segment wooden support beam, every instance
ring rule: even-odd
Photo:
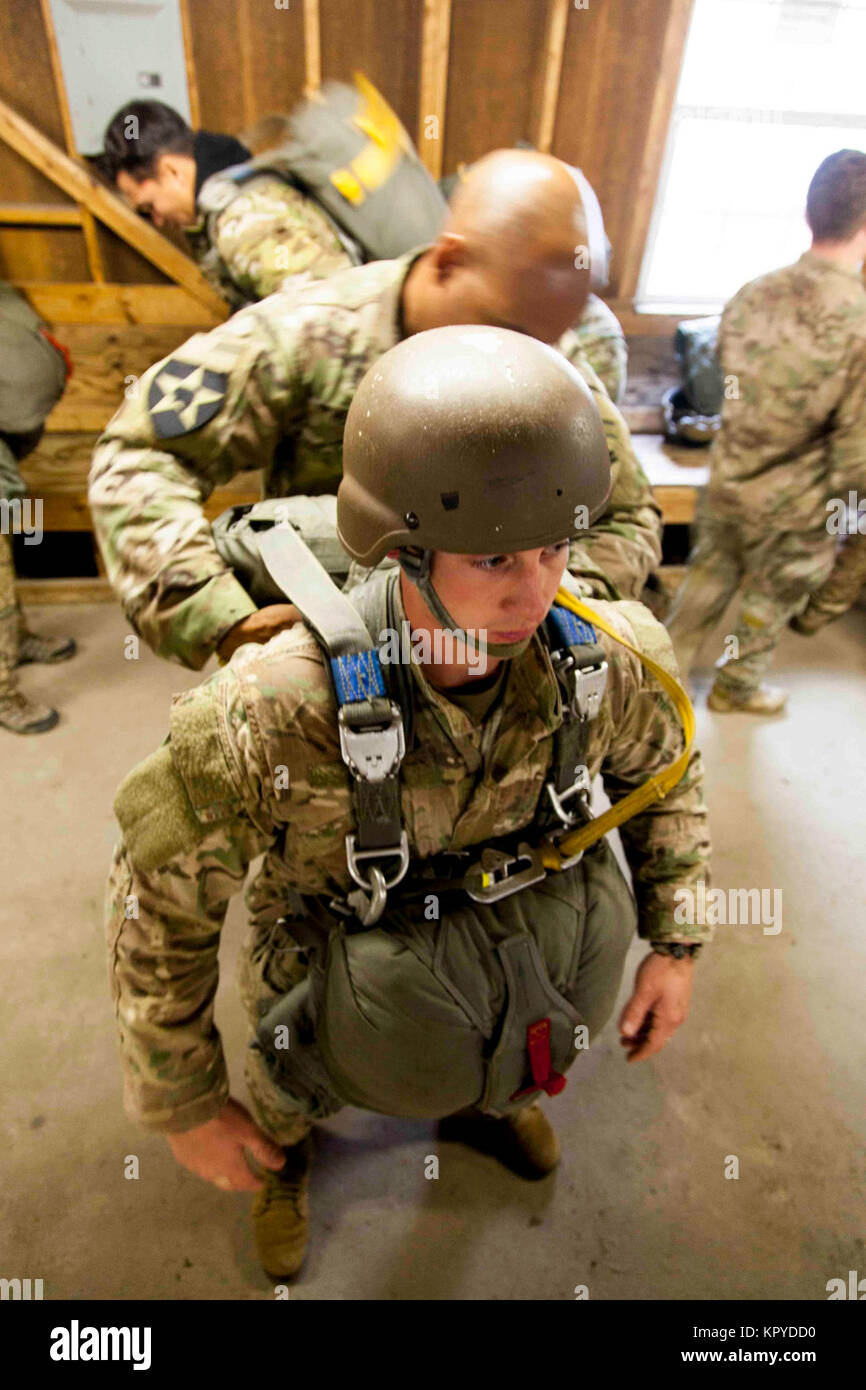
[[[211,287],[191,260],[99,183],[83,168],[0,99],[0,137],[63,190],[91,212],[213,313],[224,319],[230,310],[225,302]]]
[[[109,602],[116,604],[117,599],[107,579],[92,577],[30,580],[20,579],[15,583],[20,602],[27,607],[41,605],[78,603]]]
[[[200,302],[178,286],[140,284],[136,285],[22,282],[15,283],[15,288],[23,293],[36,311],[50,324],[127,324],[188,326],[190,334],[197,329],[213,327],[224,319],[225,313],[219,315],[208,312]]]
[[[552,145],[557,109],[569,6],[569,0],[548,0],[548,4],[539,108],[537,113],[534,143],[539,151],[549,153]]]
[[[303,0],[304,6],[303,13],[304,17],[305,95],[309,97],[319,91],[322,82],[321,71],[321,41],[319,0]]]
[[[631,201],[632,212],[625,244],[617,252],[619,296],[624,299],[633,298],[636,292],[650,225],[676,93],[694,0],[669,0],[669,9],[658,72],[654,76],[654,93],[638,178]]]
[[[422,32],[421,73],[417,145],[421,158],[432,177],[437,179],[442,176],[450,33],[451,0],[424,0]],[[428,124],[432,117],[435,123],[433,127],[435,134],[431,134]]]
[[[249,0],[236,0],[237,10],[238,48],[239,52],[242,84],[243,119],[245,127],[252,125],[257,115],[257,108],[253,69],[253,43],[249,4]]]
[[[200,110],[200,104],[194,58],[191,20],[189,10],[189,0],[179,0],[189,104],[190,108],[190,123],[193,129],[198,129],[201,123]]]
[[[74,204],[34,204],[0,203],[0,225],[59,226],[82,227],[82,211]]]
[[[78,155],[58,45],[49,0],[41,0],[42,17],[47,39],[54,82],[61,115],[67,152],[72,158]],[[93,216],[88,209],[81,208],[81,224],[83,229],[90,273],[96,283],[105,283],[105,270]]]

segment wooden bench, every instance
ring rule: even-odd
[[[706,449],[671,445],[665,442],[664,436],[659,434],[632,434],[632,441],[638,458],[645,471],[661,509],[665,524],[687,524],[692,522],[699,492],[706,485],[709,475]]]

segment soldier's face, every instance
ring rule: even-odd
[[[466,555],[437,551],[433,557],[431,577],[435,590],[448,611],[463,629],[486,630],[488,641],[505,644],[517,642],[529,637],[545,618],[552,605],[566,565],[569,542],[565,540],[553,546],[501,555]]]
[[[195,162],[189,157],[160,156],[156,163],[155,175],[139,182],[125,171],[118,173],[117,189],[132,209],[149,220],[158,228],[182,229],[195,221]]]

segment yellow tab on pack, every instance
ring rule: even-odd
[[[349,169],[345,168],[333,172],[330,176],[330,181],[341,195],[354,205],[358,205],[364,201],[365,194],[363,189]]]
[[[369,139],[348,166],[331,173],[330,181],[349,202],[356,206],[363,202],[367,193],[375,191],[387,182],[400,158],[408,138],[396,114],[375,87],[361,73],[355,72],[354,79],[360,98],[358,110],[352,119],[352,124]]]

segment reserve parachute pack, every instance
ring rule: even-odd
[[[662,399],[665,434],[669,442],[702,445],[709,444],[720,427],[724,388],[723,376],[718,354],[719,316],[685,321],[677,326],[674,338],[674,345],[681,372],[681,385],[666,392]]]
[[[300,103],[289,115],[289,139],[282,145],[226,170],[206,185],[199,203],[208,216],[221,211],[234,194],[232,189],[264,173],[275,174],[311,197],[327,215],[346,252],[355,264],[397,257],[436,238],[447,211],[445,200],[419,157],[406,130],[389,104],[361,73],[354,74],[354,88],[342,83],[326,83],[319,94]]]
[[[570,1066],[604,1021],[589,1002],[576,1007],[582,951],[601,933],[619,943],[623,958],[637,926],[634,899],[604,834],[679,782],[688,760],[691,710],[675,681],[649,658],[636,652],[678,701],[686,729],[686,748],[677,763],[594,821],[588,809],[590,782],[585,757],[590,722],[599,714],[608,668],[591,620],[625,641],[563,587],[542,629],[563,711],[547,782],[531,825],[496,841],[412,862],[401,815],[400,766],[413,741],[412,682],[405,667],[379,661],[377,647],[384,630],[397,630],[395,564],[359,572],[362,581],[342,592],[334,582],[352,569],[347,555],[341,561],[324,534],[331,498],[291,498],[226,513],[215,525],[218,548],[250,589],[293,601],[326,653],[335,691],[342,756],[351,776],[356,830],[346,838],[347,865],[356,889],[342,899],[293,895],[283,925],[310,959],[309,974],[262,1017],[255,1042],[273,1079],[301,1112],[321,1119],[348,1103],[385,1114],[424,1118],[440,1117],[470,1106],[501,1116],[563,1089]],[[257,551],[251,574],[243,577],[244,555]],[[304,534],[310,517],[319,533],[308,546]]]

